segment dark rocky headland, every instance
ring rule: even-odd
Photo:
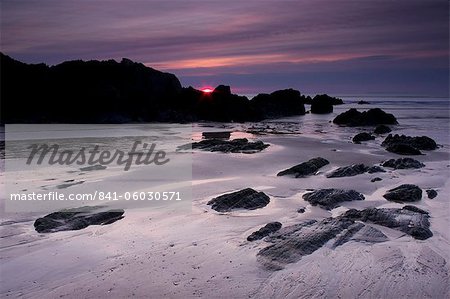
[[[332,111],[332,105],[341,104],[342,100],[325,95],[319,95],[313,98],[302,95],[299,91],[292,89],[279,90],[269,94],[259,94],[250,100],[246,97],[232,94],[230,86],[219,85],[209,94],[191,87],[182,87],[180,81],[175,75],[159,71],[125,58],[120,63],[114,60],[100,61],[85,61],[79,60],[69,61],[53,66],[42,64],[25,64],[0,53],[0,62],[2,70],[1,83],[1,96],[2,100],[1,123],[122,123],[145,122],[182,122],[205,121],[234,122],[256,121],[272,118],[301,115],[305,114],[305,104],[310,104],[313,113],[328,113]]]

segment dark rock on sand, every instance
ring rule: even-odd
[[[205,151],[215,152],[232,153],[256,153],[261,151],[270,145],[262,142],[263,141],[250,142],[245,138],[235,139],[229,141],[225,140],[215,139],[208,139],[196,142],[178,147],[178,150],[182,150],[197,149]]]
[[[366,171],[371,174],[374,173],[382,173],[387,172],[384,169],[378,166],[374,165],[375,166],[369,167],[370,168]]]
[[[365,199],[364,195],[353,190],[329,189],[320,189],[312,192],[304,194],[303,197],[304,200],[310,202],[313,206],[318,205],[326,209],[330,210],[338,206],[341,202],[359,200],[363,200]]]
[[[260,230],[254,232],[250,235],[247,238],[248,241],[252,241],[259,240],[281,229],[282,225],[280,222],[270,222],[263,227],[259,229]]]
[[[352,140],[355,143],[361,143],[363,141],[375,140],[375,137],[369,133],[365,132],[361,132],[354,136]]]
[[[370,109],[368,111],[360,112],[353,108],[338,115],[332,122],[339,125],[356,126],[372,126],[382,124],[398,124],[398,123],[394,115],[387,113],[382,110],[378,108]]]
[[[123,218],[124,210],[120,209],[105,210],[105,208],[100,206],[93,206],[91,207],[87,206],[85,207],[69,209],[58,211],[37,219],[34,223],[35,230],[39,233],[48,233],[60,231],[75,230],[79,230],[87,227],[90,225],[104,225],[112,223]]]
[[[428,212],[419,208],[415,206],[410,205],[406,205],[401,209],[408,210],[422,214],[429,214]]]
[[[393,208],[384,208],[380,209],[374,208],[370,208],[359,211],[354,209],[349,210],[342,215],[343,217],[384,226],[401,231],[417,239],[422,240],[429,238],[433,235],[429,229],[430,225],[429,220],[429,215],[425,211],[415,208],[411,208],[411,206],[406,206],[406,208],[399,209]]]
[[[80,168],[81,171],[88,171],[103,170],[107,168],[106,166],[102,165],[91,165],[93,166],[89,166]]]
[[[330,174],[326,175],[329,178],[344,177],[355,176],[361,174],[362,174],[368,171],[369,167],[363,164],[355,164],[353,165],[341,167],[331,172]]]
[[[371,179],[371,182],[375,182],[383,180],[382,179],[378,177],[374,177],[376,178]]]
[[[247,188],[242,190],[222,195],[211,200],[206,204],[211,205],[211,208],[219,212],[228,212],[234,209],[245,209],[252,210],[265,207],[270,201],[270,199],[265,193],[256,191],[250,188]]]
[[[437,191],[436,191],[432,189],[428,189],[426,190],[427,196],[429,199],[433,199],[438,195]]]
[[[340,234],[336,238],[331,248],[335,248],[344,244],[350,241],[350,240],[355,241],[373,243],[378,243],[388,241],[388,237],[378,229],[361,223],[354,223]]]
[[[297,212],[300,213],[305,213],[306,209],[305,207],[301,207],[297,209]]]
[[[308,255],[319,249],[330,240],[334,238],[340,233],[352,225],[355,222],[346,218],[328,218],[319,222],[312,220],[304,221],[298,224],[280,229],[279,231],[268,237],[268,241],[275,243],[259,251],[258,255],[258,259],[267,269],[276,270],[282,269],[285,264],[297,262],[303,256]]]
[[[433,150],[437,149],[437,145],[434,140],[426,136],[414,137],[402,135],[394,134],[396,135],[389,134],[382,143],[382,146],[386,147],[390,147],[396,145],[407,145],[418,150]]]
[[[404,184],[389,190],[382,196],[385,198],[390,201],[401,202],[412,202],[421,200],[422,196],[422,191],[418,186],[410,184]]]
[[[311,102],[311,113],[316,114],[325,114],[332,113],[333,111],[333,105],[338,105],[343,104],[343,100],[324,94],[322,95],[316,95]]]
[[[429,216],[427,212],[412,206],[406,206],[402,209],[390,208],[379,209],[375,208],[370,208],[362,210],[351,209],[339,216],[334,218],[328,218],[320,221],[312,220],[304,220],[297,224],[281,228],[280,230],[267,237],[265,240],[273,244],[259,251],[257,260],[270,270],[280,270],[287,264],[296,262],[306,255],[308,255],[319,249],[331,240],[335,239],[330,248],[335,248],[351,241],[374,243],[387,241],[389,238],[378,229],[366,224],[375,224],[398,230],[412,236],[414,238],[422,240],[429,238],[433,235],[430,229]]]
[[[425,166],[424,164],[414,159],[410,158],[400,158],[398,159],[391,159],[384,162],[382,164],[383,167],[387,167],[397,169],[409,169],[411,168],[416,169],[421,168]]]
[[[205,139],[223,139],[227,140],[230,138],[231,134],[230,130],[225,132],[204,132],[202,133],[202,137]]]
[[[391,144],[393,145],[388,145],[386,148],[387,151],[395,153],[401,155],[422,155],[421,151],[409,145],[405,144]]]
[[[297,165],[285,170],[278,173],[277,176],[291,175],[297,178],[304,177],[311,175],[315,173],[322,167],[330,163],[329,162],[329,161],[323,158],[319,157],[311,159],[310,160]]]
[[[377,134],[383,134],[388,133],[392,131],[388,126],[384,125],[379,125],[375,128],[374,133]]]
[[[353,165],[341,167],[331,172],[330,174],[326,175],[328,179],[329,178],[346,177],[359,175],[368,172],[368,173],[385,172],[385,170],[378,166],[374,166],[370,167],[363,164],[355,164]]]

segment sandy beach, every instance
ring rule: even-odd
[[[186,158],[191,164],[190,175],[177,180],[176,190],[189,190],[193,199],[185,204],[140,205],[122,201],[107,203],[108,207],[125,209],[124,218],[109,225],[97,226],[93,225],[81,230],[38,234],[33,227],[34,220],[46,213],[3,213],[1,227],[2,246],[1,251],[1,293],[3,298],[71,298],[76,293],[78,297],[93,298],[111,297],[162,298],[396,298],[443,298],[449,295],[449,235],[450,211],[448,196],[450,190],[448,138],[436,131],[432,132],[441,148],[414,158],[427,165],[420,169],[388,169],[384,172],[339,178],[327,178],[327,174],[340,167],[358,163],[377,165],[398,155],[385,151],[380,145],[384,137],[360,144],[351,143],[351,138],[361,129],[339,127],[328,122],[331,116],[307,116],[270,121],[265,125],[278,129],[290,130],[289,134],[273,134],[255,135],[248,132],[255,124],[233,124],[199,123],[186,130],[176,126],[162,134],[181,137],[165,143],[168,150],[174,150],[174,144],[191,140],[200,140],[202,131],[232,131],[231,139],[244,137],[270,144],[268,148],[254,154],[205,152],[196,150],[177,153],[182,159],[174,159],[181,169]],[[382,195],[388,190],[405,183],[438,191],[437,198],[428,199],[425,192],[415,206],[429,212],[433,237],[420,241],[400,231],[376,224],[371,225],[387,236],[387,240],[380,243],[350,241],[336,248],[329,242],[316,251],[276,271],[265,268],[258,258],[258,251],[272,244],[265,239],[253,242],[245,240],[250,234],[270,222],[277,221],[287,228],[304,220],[319,220],[340,215],[349,209],[380,208],[402,208],[405,204],[387,201]],[[75,178],[84,182],[63,189],[72,192],[86,192],[90,190],[110,188],[121,192],[173,187],[174,182],[164,181],[155,182],[147,166],[139,166],[128,172],[112,167],[103,170],[75,173],[64,167],[47,169],[43,168],[38,179],[25,169],[2,174],[3,188],[8,184],[19,190],[56,189],[62,182]],[[213,197],[250,187],[270,196],[270,203],[262,209],[216,212],[207,204]],[[329,210],[309,204],[302,197],[306,192],[322,188],[352,189],[365,195],[364,201],[342,202],[339,207]],[[315,157],[323,157],[331,162],[314,175],[304,178],[278,177],[277,172]],[[394,132],[414,132],[406,115],[400,126],[393,126]],[[100,128],[98,132],[76,129],[77,134],[98,134],[118,130],[114,126]],[[135,126],[121,127],[123,136],[140,135]],[[6,162],[23,159],[18,153],[16,158],[6,158]],[[374,177],[380,177],[382,181],[370,182]],[[296,211],[302,207],[306,208],[304,214]]]

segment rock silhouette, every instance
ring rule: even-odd
[[[354,126],[373,126],[381,124],[398,124],[398,123],[394,115],[387,113],[382,110],[378,108],[370,109],[367,111],[360,112],[353,108],[352,108],[347,111],[338,115],[332,122],[339,125]]]
[[[119,123],[142,122],[191,122],[200,120],[226,122],[258,121],[264,119],[305,114],[304,103],[311,99],[302,95],[297,90],[289,89],[276,91],[270,94],[261,94],[250,100],[246,97],[232,94],[230,86],[219,85],[209,94],[191,87],[183,88],[175,75],[159,71],[125,58],[120,63],[113,60],[101,61],[85,61],[79,60],[64,62],[54,66],[48,66],[44,64],[25,64],[0,53],[0,63],[2,68],[1,85],[1,123]]]

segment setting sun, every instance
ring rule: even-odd
[[[201,91],[205,93],[212,93],[213,91],[213,89],[209,87],[203,87],[205,88],[201,88]]]

